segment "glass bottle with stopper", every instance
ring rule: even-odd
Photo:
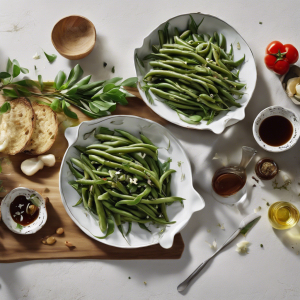
[[[245,184],[247,179],[246,169],[248,165],[254,156],[257,152],[256,150],[250,147],[244,146],[242,148],[242,158],[240,164],[237,166],[226,166],[221,168],[216,171],[212,179],[212,194],[215,199],[219,202],[224,204],[233,205],[239,202],[243,202],[247,197],[247,192]]]

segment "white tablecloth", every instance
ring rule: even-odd
[[[217,16],[230,24],[242,35],[253,51],[256,61],[258,73],[257,87],[250,103],[246,110],[246,119],[217,136],[210,132],[201,132],[184,129],[173,125],[167,126],[183,144],[192,163],[195,188],[202,194],[206,203],[205,209],[195,214],[182,232],[185,248],[182,259],[172,261],[120,261],[74,260],[26,262],[0,265],[0,299],[65,299],[184,299],[176,290],[178,284],[213,252],[205,242],[211,242],[215,239],[220,246],[237,226],[243,215],[253,212],[260,205],[262,218],[246,238],[251,244],[248,255],[239,255],[235,250],[235,243],[244,239],[239,237],[209,264],[190,288],[184,294],[186,299],[300,299],[299,274],[300,227],[281,232],[272,229],[267,219],[267,202],[272,203],[278,200],[289,200],[300,209],[299,162],[299,144],[286,153],[270,155],[259,148],[252,135],[252,124],[257,113],[267,106],[278,104],[290,108],[299,113],[299,109],[284,94],[277,76],[265,68],[263,60],[266,45],[273,40],[291,43],[300,49],[299,1],[236,0],[228,1],[223,0],[207,1],[202,0],[168,1],[161,0],[143,1],[92,0],[38,1],[8,1],[0,0],[0,70],[5,70],[7,57],[18,59],[21,65],[28,68],[33,75],[35,64],[45,79],[53,79],[60,68],[68,71],[76,63],[59,56],[52,66],[43,58],[37,61],[31,59],[35,53],[42,54],[42,48],[49,53],[56,53],[49,36],[55,22],[66,15],[77,14],[85,16],[95,24],[97,31],[97,44],[91,55],[79,62],[87,74],[93,74],[95,79],[106,78],[112,75],[109,68],[102,67],[104,61],[115,68],[117,76],[134,77],[133,50],[141,45],[143,38],[159,24],[172,17],[179,14],[199,11]],[[268,155],[275,159],[281,168],[293,175],[293,184],[289,191],[273,190],[271,184],[257,184],[251,179],[254,163],[249,166],[248,188],[250,195],[250,201],[241,214],[214,201],[208,193],[210,177],[206,169],[212,170],[212,158],[216,152],[227,154],[231,162],[238,162],[240,158],[240,147],[246,145],[256,148],[260,157]],[[224,224],[224,231],[217,224]]]

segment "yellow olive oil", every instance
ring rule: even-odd
[[[298,222],[300,218],[300,215],[298,210],[295,206],[288,202],[284,202],[280,201],[282,202],[276,202],[272,204],[269,208],[268,215],[269,220],[273,228],[281,230],[289,229],[295,226]]]

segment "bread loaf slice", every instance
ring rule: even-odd
[[[44,153],[48,151],[52,146],[55,141],[58,130],[58,122],[56,113],[48,106],[35,103],[31,103],[36,116],[36,123],[35,128],[30,141],[24,150],[25,153],[32,155],[39,155]]]
[[[24,97],[9,101],[11,109],[2,115],[0,117],[0,152],[11,155],[14,155],[24,150],[27,144],[30,140],[34,129],[35,123],[35,115],[31,103],[25,98]]]

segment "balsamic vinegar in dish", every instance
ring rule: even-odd
[[[281,146],[285,144],[290,140],[292,136],[294,131],[293,126],[290,121],[286,118],[282,116],[278,115],[274,115],[269,117],[262,121],[262,122],[259,128],[259,134],[263,142],[271,146],[276,147]]]

